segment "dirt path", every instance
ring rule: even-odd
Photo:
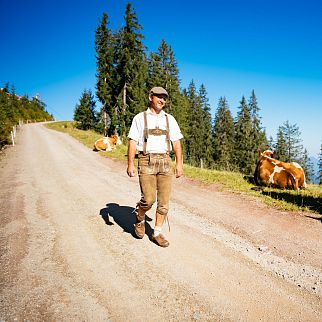
[[[142,241],[132,237],[134,219],[131,213],[139,197],[138,178],[127,178],[124,164],[103,158],[67,135],[49,130],[38,124],[26,125],[19,133],[17,146],[6,150],[0,161],[1,280],[0,321],[257,321],[322,321],[322,221],[297,213],[288,213],[268,209],[260,202],[245,196],[219,192],[211,187],[204,187],[184,178],[175,181],[170,217],[171,232],[164,231],[170,242],[170,248],[159,248],[149,240],[154,226],[153,209],[148,213],[147,234]]]

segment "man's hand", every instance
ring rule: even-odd
[[[131,139],[130,138],[128,145],[128,162],[127,173],[129,177],[134,177],[135,175],[135,170],[134,161],[136,150],[137,142]]]
[[[182,149],[180,140],[177,141],[174,141],[173,144],[175,154],[176,158],[176,178],[178,178],[182,176],[183,174],[183,166]]]
[[[129,164],[131,165],[128,165],[127,169],[127,173],[129,177],[134,177],[135,175],[135,168],[134,164]]]
[[[183,169],[182,165],[178,164],[180,165],[177,165],[175,170],[176,172],[176,178],[180,178],[183,174]]]

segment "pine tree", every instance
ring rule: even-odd
[[[94,98],[90,90],[85,89],[83,92],[79,102],[80,103],[76,105],[74,112],[74,119],[77,123],[76,127],[79,129],[86,130],[92,129],[94,128],[96,123],[95,112],[95,104]]]
[[[233,118],[230,111],[227,101],[225,97],[220,97],[215,115],[213,127],[213,158],[215,162],[217,168],[223,170],[233,170],[233,161],[234,135],[234,125]]]
[[[275,153],[280,161],[286,161],[288,157],[288,152],[286,139],[285,134],[281,126],[279,126],[277,131],[277,135],[276,142],[274,145],[274,147]]]
[[[158,52],[154,53],[155,52],[151,52],[149,55],[148,62],[148,71],[147,84],[147,88],[150,89],[155,86],[161,86],[165,88],[165,79],[164,74],[163,76],[164,71],[162,67],[162,59],[161,55],[162,51],[160,54],[161,49],[161,45],[158,49]]]
[[[246,174],[253,174],[255,169],[256,164],[254,162],[254,147],[252,141],[252,125],[251,116],[245,99],[243,95],[240,105],[236,123],[235,124],[235,139],[234,158],[234,162],[238,169],[242,172]]]
[[[114,132],[118,132],[119,135],[122,135],[125,131],[125,122],[126,100],[126,96],[125,98],[126,91],[122,82],[123,77],[121,73],[122,71],[120,65],[122,55],[123,47],[123,38],[124,34],[123,32],[124,28],[120,28],[117,32],[114,33],[114,43],[113,68],[111,77],[112,81],[111,92],[112,90],[112,95],[110,107],[112,116],[110,129],[108,134],[114,134]]]
[[[115,49],[115,40],[111,30],[108,27],[108,15],[104,12],[102,19],[96,30],[95,37],[96,65],[96,75],[97,79],[96,84],[96,95],[102,104],[102,111],[97,114],[101,123],[98,127],[99,131],[103,131],[105,135],[113,133],[117,125],[117,121],[114,108],[115,103],[112,99],[113,91],[113,86],[114,86],[112,77],[113,73],[113,64]],[[110,130],[108,132],[107,123],[109,123]]]
[[[141,33],[142,26],[139,23],[135,12],[132,8],[132,4],[128,3],[126,8],[125,19],[125,27],[118,33],[117,46],[116,63],[117,65],[116,72],[118,76],[116,90],[117,103],[119,116],[119,130],[123,135],[127,133],[131,125],[133,117],[139,112],[147,108],[147,90],[145,85],[147,73],[147,60],[145,50],[146,49],[142,42],[144,37]]]
[[[213,156],[212,141],[212,127],[211,112],[206,90],[204,85],[202,84],[199,91],[199,96],[201,101],[202,115],[202,122],[200,130],[201,132],[200,139],[200,143],[202,146],[201,158],[205,166],[209,168],[212,163],[213,159],[212,154]]]
[[[270,136],[268,140],[268,149],[273,150],[274,150],[276,145],[274,140],[272,136]]]
[[[297,162],[302,163],[303,147],[301,137],[300,139],[301,134],[299,128],[296,124],[292,125],[287,121],[283,125],[278,128],[276,148],[276,152],[278,156],[279,160],[286,162],[296,161]]]
[[[318,165],[318,170],[317,177],[319,185],[322,185],[322,141],[321,144],[319,156]]]
[[[189,155],[188,150],[190,123],[190,107],[189,96],[187,90],[188,89],[183,89],[182,94],[181,92],[178,101],[178,114],[176,115],[176,119],[180,127],[180,129],[183,135],[183,139],[181,140],[182,146],[184,163],[185,162],[189,163]]]
[[[157,52],[158,53],[150,53],[148,64],[148,71],[147,86],[149,89],[155,86],[160,86],[164,87],[167,91],[169,95],[166,106],[168,112],[173,115],[176,119],[180,127],[184,126],[187,116],[187,110],[182,108],[184,107],[183,101],[183,97],[180,92],[179,72],[176,60],[171,46],[167,45],[165,41],[162,40]]]
[[[312,160],[309,158],[308,153],[306,148],[305,147],[302,159],[302,166],[306,177],[306,181],[310,183],[314,183],[314,176],[315,176],[314,172],[314,168]]]
[[[249,109],[251,117],[252,123],[252,141],[253,145],[252,149],[254,153],[254,158],[253,163],[256,163],[257,158],[258,154],[257,151],[260,150],[266,150],[269,146],[265,131],[263,129],[261,123],[261,119],[259,115],[260,108],[259,108],[254,89],[249,100]]]
[[[200,166],[201,162],[200,161],[202,157],[202,143],[200,140],[200,128],[202,128],[203,118],[203,112],[200,98],[197,93],[195,85],[192,80],[188,88],[187,96],[189,104],[189,123],[187,143],[187,159],[190,164],[194,166]]]

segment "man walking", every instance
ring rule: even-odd
[[[170,195],[172,183],[173,171],[170,153],[172,146],[175,153],[176,161],[175,173],[177,178],[183,176],[183,168],[182,149],[180,141],[183,137],[175,118],[169,114],[163,111],[168,95],[167,91],[161,87],[153,87],[149,93],[149,98],[150,106],[147,110],[136,115],[133,120],[128,136],[129,140],[128,147],[128,161],[127,174],[131,177],[135,176],[134,158],[137,150],[138,152],[138,171],[141,194],[141,198],[138,204],[136,216],[135,233],[138,238],[143,238],[145,234],[145,214],[157,200],[157,205],[154,232],[152,238],[153,242],[162,247],[168,247],[169,243],[162,234],[162,227],[168,212]]]

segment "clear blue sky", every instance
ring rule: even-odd
[[[164,1],[132,0],[132,5],[143,28],[144,42],[149,51],[156,51],[163,38],[174,51],[180,71],[181,87],[186,88],[192,79],[198,88],[204,83],[214,115],[220,96],[226,96],[232,113],[235,118],[242,95],[248,100],[254,88],[261,109],[260,114],[268,136],[276,137],[276,129],[286,121],[299,126],[304,145],[310,154],[316,157],[320,150],[322,135],[322,1],[300,0],[241,1],[237,0]],[[110,27],[114,30],[124,25],[124,16],[127,0],[81,0],[31,1],[0,0],[0,34],[1,38],[0,63],[0,88],[7,82],[15,85],[17,94],[33,96],[38,93],[56,119],[72,120],[74,109],[84,89],[90,89],[95,93],[95,67],[94,35],[104,11],[109,15]]]

